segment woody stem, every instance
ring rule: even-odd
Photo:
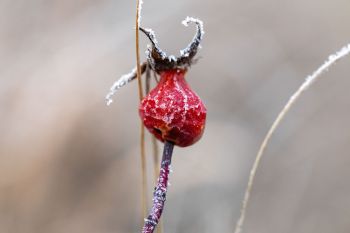
[[[167,189],[168,187],[168,182],[171,162],[172,154],[174,146],[174,143],[165,140],[164,147],[163,156],[162,156],[160,172],[153,196],[153,203],[152,208],[148,216],[145,220],[144,225],[142,229],[142,233],[152,233],[156,227],[159,221],[163,211],[165,205]]]

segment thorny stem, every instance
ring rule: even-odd
[[[142,233],[153,233],[153,232],[159,221],[163,211],[166,199],[166,195],[167,191],[169,175],[172,155],[173,150],[174,146],[174,143],[165,140],[163,154],[161,162],[161,166],[158,181],[153,194],[153,205],[149,215],[145,220],[144,225],[142,229]]]
[[[290,98],[277,117],[270,128],[263,141],[256,156],[255,160],[251,169],[247,186],[241,208],[241,213],[236,225],[234,233],[241,233],[244,222],[251,191],[254,183],[254,179],[260,162],[265,150],[272,135],[288,112],[291,108],[305,91],[316,81],[320,78],[323,73],[327,71],[333,65],[339,60],[345,57],[350,54],[350,43],[349,43],[334,54],[330,55],[326,61],[315,71],[311,75],[307,77],[300,87],[298,89]]]
[[[141,121],[140,140],[140,148],[141,158],[142,180],[142,202],[143,216],[146,216],[147,212],[147,177],[146,168],[145,147],[145,139],[144,126],[142,122]],[[143,91],[141,79],[141,67],[140,62],[139,41],[139,29],[140,17],[141,6],[142,0],[137,0],[136,3],[137,4],[136,9],[136,20],[135,25],[136,25],[135,29],[136,35],[136,60],[137,74],[138,86],[139,98],[140,102],[142,101],[143,97]]]

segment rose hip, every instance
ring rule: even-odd
[[[171,161],[174,145],[182,147],[190,146],[196,142],[201,138],[205,127],[206,113],[206,108],[196,93],[190,88],[185,79],[185,75],[189,67],[196,62],[195,56],[197,52],[204,33],[202,21],[188,16],[182,23],[186,26],[190,23],[196,23],[197,31],[192,41],[186,48],[180,51],[181,56],[167,56],[158,46],[154,32],[150,29],[139,28],[150,40],[152,45],[148,47],[147,54],[147,61],[141,65],[141,73],[148,72],[152,70],[160,76],[160,80],[156,87],[145,97],[143,98],[139,107],[139,114],[146,128],[158,139],[164,142],[164,148],[160,172],[153,195],[153,202],[149,215],[145,218],[142,233],[153,233],[159,221],[165,205]],[[123,76],[113,84],[110,91],[106,97],[107,104],[111,103],[113,94],[120,88],[136,78],[137,75],[136,68],[131,72]],[[145,82],[149,83],[149,79]]]
[[[186,69],[172,69],[160,72],[160,81],[158,84],[142,101],[139,108],[139,112],[145,126],[156,138],[162,141],[171,141],[176,145],[182,147],[190,146],[201,138],[205,127],[206,109],[203,103],[196,93],[190,88],[185,79]]]

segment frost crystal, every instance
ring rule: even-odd
[[[148,28],[146,28],[145,31],[148,32],[151,39],[156,45],[158,42],[156,38],[155,33],[152,29]]]
[[[180,50],[181,57],[182,56],[187,57],[190,55],[191,47],[191,46],[193,43],[201,48],[200,43],[200,42],[202,39],[204,32],[203,22],[201,20],[191,17],[187,16],[185,20],[182,21],[182,24],[187,27],[189,24],[190,23],[195,23],[197,26],[197,30],[198,28],[199,35],[195,35],[192,41],[193,41],[189,46],[182,50]]]
[[[171,62],[172,61],[176,62],[177,60],[177,59],[174,55],[170,55],[168,58],[169,61]]]
[[[303,83],[298,89],[290,98],[277,117],[270,128],[263,141],[259,149],[252,167],[250,173],[248,182],[241,208],[241,213],[236,225],[234,233],[241,233],[245,218],[248,203],[250,198],[250,194],[253,186],[256,173],[266,147],[268,144],[271,137],[281,122],[293,105],[302,94],[305,91],[316,81],[320,78],[323,73],[327,71],[333,65],[339,60],[350,54],[350,44],[348,44],[342,48],[334,54],[330,55],[326,61],[315,71],[305,79]]]
[[[191,17],[187,16],[185,20],[182,21],[182,24],[187,27],[189,24],[190,23],[197,23],[195,24],[199,25],[200,29],[202,32],[203,35],[204,33],[203,22],[201,20]]]
[[[330,55],[323,65],[318,68],[313,74],[307,77],[301,88],[304,89],[308,88],[316,79],[319,75],[328,70],[330,66],[338,60],[347,55],[350,53],[350,43],[342,48],[337,52],[334,54]]]
[[[129,73],[124,75],[119,79],[115,82],[114,83],[111,87],[109,92],[106,96],[105,98],[107,103],[107,105],[109,105],[113,102],[112,97],[117,91],[119,89],[127,84],[131,81],[136,78],[137,74],[137,69],[136,67]]]
[[[141,14],[142,8],[143,0],[139,0],[138,11],[138,20],[137,18],[138,22],[138,25],[142,24],[141,23]]]
[[[161,57],[163,59],[165,59],[167,57],[166,53],[161,50],[158,46],[158,42],[156,38],[155,33],[152,29],[146,28],[141,28],[142,31],[147,35],[151,42],[153,46],[147,45],[148,50],[150,55],[152,52],[153,47],[155,48],[157,52]]]

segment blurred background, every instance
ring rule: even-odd
[[[112,83],[135,66],[134,31],[135,1],[117,0],[49,0],[0,0],[0,233],[120,233],[141,232],[141,193],[137,83],[133,82],[115,95],[113,104],[107,108],[104,98]],[[188,15],[204,20],[206,33],[199,54],[201,60],[188,72],[187,80],[207,105],[208,112],[206,131],[201,141],[189,148],[175,148],[168,200],[163,217],[166,233],[233,232],[252,163],[262,139],[279,111],[308,74],[312,73],[328,56],[350,41],[350,1],[346,0],[265,0],[169,1],[144,0],[141,25],[155,29],[162,49],[176,55],[193,37],[195,30],[193,26],[186,28],[180,22]],[[274,135],[260,166],[247,213],[244,233],[309,233],[350,233],[350,158],[349,154],[350,132],[349,70],[350,58],[341,61],[306,93],[292,110]],[[151,139],[147,135],[147,152],[149,171],[149,202],[153,187]],[[143,57],[148,41],[141,35],[141,49]]]

